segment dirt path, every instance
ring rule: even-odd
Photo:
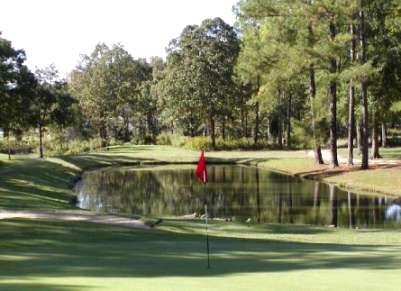
[[[54,219],[66,221],[82,221],[96,223],[115,225],[135,228],[144,229],[149,229],[152,228],[140,220],[122,217],[111,215],[97,215],[93,213],[74,212],[60,211],[40,211],[22,210],[18,211],[8,210],[0,210],[0,220],[5,219],[17,218],[36,219]]]

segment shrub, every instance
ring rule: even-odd
[[[28,141],[23,139],[23,140],[18,141],[14,138],[10,138],[10,144],[11,154],[28,154],[33,152],[33,147]],[[1,140],[0,138],[0,153],[3,153],[7,154],[8,152],[8,146],[9,148],[8,142],[6,138],[2,138]]]
[[[181,135],[168,133],[160,133],[162,134],[158,135],[156,143],[159,145],[169,145],[173,146],[180,147],[184,146],[186,142],[189,138]]]
[[[194,137],[186,139],[185,144],[184,142],[184,147],[188,149],[195,150],[199,150],[203,149],[205,150],[209,150],[212,148],[212,144],[210,139],[209,137],[205,137],[201,136],[203,137]]]

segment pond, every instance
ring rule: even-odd
[[[208,165],[209,184],[204,185],[198,181],[194,174],[195,165],[166,165],[164,166],[114,167],[84,173],[82,179],[76,186],[79,207],[102,212],[159,217],[200,217],[204,212],[204,204],[208,203],[209,217],[231,221],[246,221],[254,223],[271,223],[304,224],[346,227],[371,228],[394,227],[401,218],[401,209],[399,201],[387,196],[362,195],[344,191],[336,187],[315,181],[297,178],[254,167],[231,165]]]

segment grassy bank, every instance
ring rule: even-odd
[[[0,208],[11,208],[58,209],[71,209],[69,202],[74,195],[72,188],[77,179],[83,171],[98,167],[113,165],[133,165],[141,163],[157,164],[162,163],[197,163],[199,152],[164,146],[139,146],[125,145],[110,148],[102,152],[72,156],[51,157],[45,160],[36,159],[33,155],[13,157],[13,161],[8,161],[7,156],[0,154]],[[397,195],[401,195],[401,169],[397,166],[382,167],[362,172],[357,166],[351,169],[332,171],[328,170],[328,166],[315,166],[313,159],[307,157],[305,151],[220,151],[220,152],[207,152],[208,163],[245,163],[294,175],[307,176],[359,192],[366,192],[383,193]],[[401,149],[388,149],[389,155],[394,158],[401,155]]]
[[[7,156],[0,154],[0,208],[28,209],[72,209],[68,202],[74,197],[73,186],[77,179],[83,171],[94,168],[115,165],[135,165],[141,163],[155,164],[166,163],[197,163],[199,152],[164,146],[135,146],[127,145],[123,146],[112,147],[103,152],[70,156],[53,157],[41,160],[31,155],[13,157],[13,161],[8,161]],[[268,163],[275,163],[280,159],[289,159],[302,157],[302,152],[273,152],[214,152],[208,153],[208,162],[213,163]]]
[[[212,222],[210,229],[212,257],[212,269],[206,269],[204,228],[200,221],[165,220],[157,229],[148,231],[79,222],[11,219],[0,221],[0,290],[213,290],[397,290],[401,280],[401,239],[398,230],[354,230],[319,227],[280,225],[247,225],[231,222]],[[68,203],[74,195],[71,187],[84,170],[116,164],[161,163],[195,163],[199,153],[168,147],[130,146],[112,147],[105,152],[38,160],[31,156],[20,156],[10,162],[0,154],[0,208],[33,209],[75,209]],[[312,160],[305,157],[305,152],[264,151],[258,152],[208,152],[209,161],[217,163],[247,163],[296,174],[308,173],[316,170]],[[332,175],[324,179],[341,176]]]

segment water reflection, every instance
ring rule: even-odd
[[[385,197],[364,196],[340,190],[333,186],[313,181],[307,181],[251,167],[222,165],[208,166],[209,181],[207,185],[199,183],[193,173],[193,166],[166,166],[129,168],[125,167],[105,169],[86,173],[77,187],[79,206],[83,208],[107,212],[133,214],[158,217],[192,215],[197,216],[203,215],[203,206],[206,201],[209,205],[209,215],[215,218],[244,221],[249,218],[256,223],[287,223],[325,225],[348,227],[387,227],[401,221],[401,203],[389,200]]]

